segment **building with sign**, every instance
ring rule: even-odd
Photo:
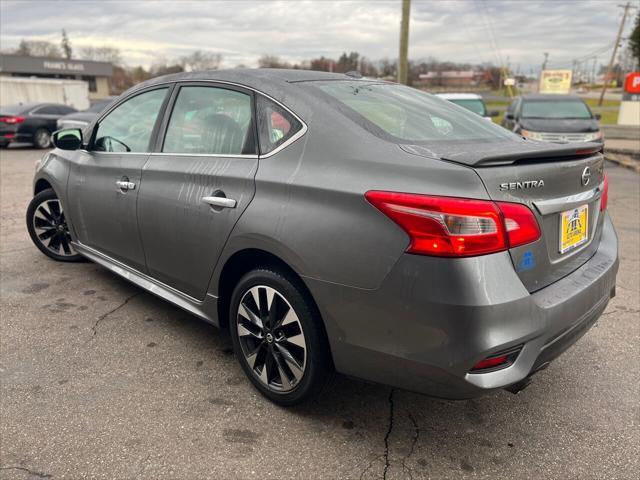
[[[0,76],[25,77],[50,78],[82,80],[88,83],[89,96],[91,100],[101,99],[109,96],[109,82],[113,72],[113,64],[106,62],[102,62],[79,60],[70,60],[59,58],[38,57],[4,54],[0,56]]]
[[[572,70],[543,70],[540,76],[539,93],[544,94],[569,94],[571,90],[572,80]]]
[[[444,87],[467,88],[477,86],[480,75],[478,72],[468,70],[470,71],[433,71],[418,75],[420,84],[426,87],[432,87],[437,86]]]
[[[638,72],[631,72],[625,77],[624,91],[619,111],[618,122],[619,125],[640,126],[640,71]]]

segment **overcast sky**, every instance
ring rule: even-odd
[[[61,29],[65,28],[76,51],[85,46],[111,46],[119,48],[126,64],[148,66],[164,59],[170,60],[199,49],[223,54],[223,67],[256,66],[258,58],[264,54],[277,55],[291,62],[322,56],[337,58],[344,51],[356,51],[373,60],[397,57],[401,0],[337,1],[178,1],[83,1],[0,0],[0,48],[5,49],[16,47],[22,38],[59,42]],[[620,0],[553,0],[541,1],[457,0],[412,0],[409,57],[416,60],[432,57],[442,60],[472,63],[510,61],[511,68],[519,67],[524,74],[541,64],[544,52],[550,52],[549,66],[570,67],[572,59],[599,53],[598,61],[605,64],[611,52],[604,49],[612,46],[621,17]],[[627,23],[627,35],[633,22],[631,18]]]

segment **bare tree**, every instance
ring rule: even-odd
[[[19,55],[58,58],[62,57],[60,50],[56,45],[47,41],[26,40],[22,39],[15,53]]]
[[[119,48],[104,46],[102,47],[83,47],[81,50],[81,59],[108,62],[118,65],[122,64],[122,58]]]
[[[258,61],[259,68],[289,68],[292,66],[287,62],[281,60],[278,56],[274,55],[265,54],[260,57]]]
[[[383,77],[396,77],[397,67],[397,63],[393,60],[389,60],[388,58],[384,58],[378,62],[379,75]]]
[[[219,68],[222,61],[222,54],[208,52],[197,50],[187,56],[182,57],[179,61],[185,71],[217,70]]]
[[[332,71],[335,61],[331,59],[321,56],[320,58],[312,59],[310,62],[310,69],[316,71],[328,71],[326,72]]]
[[[164,75],[183,72],[184,68],[181,64],[177,63],[170,64],[165,61],[159,62],[153,64],[150,69],[150,73],[151,77],[155,77]]]

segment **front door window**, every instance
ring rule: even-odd
[[[121,104],[100,121],[95,137],[94,146],[94,151],[117,152],[134,152],[141,153],[150,151],[149,144],[155,123],[168,89],[162,88],[139,94]]]

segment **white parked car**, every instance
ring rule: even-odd
[[[491,118],[499,115],[499,112],[495,111],[488,112],[485,104],[481,96],[477,94],[463,93],[441,93],[436,95],[471,111],[491,121]]]

